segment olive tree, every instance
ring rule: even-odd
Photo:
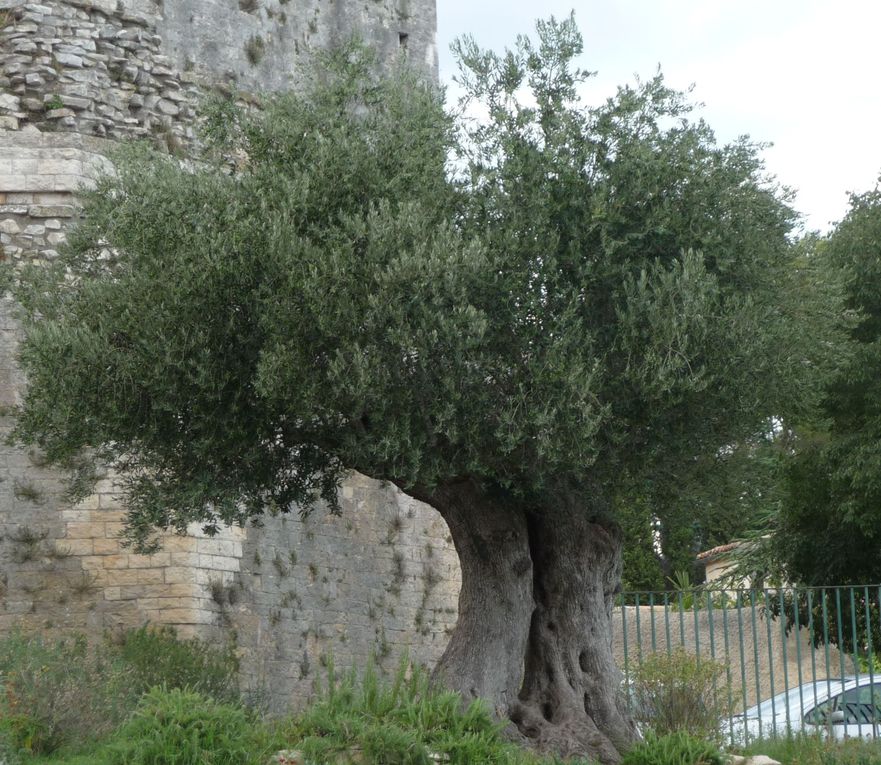
[[[21,360],[30,382],[15,433],[73,469],[80,487],[88,476],[86,453],[116,468],[128,499],[128,535],[148,547],[153,530],[247,522],[268,508],[306,512],[319,500],[338,510],[336,488],[348,470],[386,481],[433,507],[448,524],[463,571],[458,622],[434,676],[467,698],[482,697],[535,748],[615,762],[637,735],[622,703],[611,643],[611,612],[621,573],[621,539],[614,508],[622,483],[666,474],[757,429],[769,414],[785,416],[807,406],[814,389],[811,370],[824,365],[833,305],[796,289],[788,234],[796,220],[786,192],[765,176],[757,145],[745,139],[720,147],[706,123],[691,119],[688,100],[655,77],[591,109],[578,101],[580,37],[572,20],[539,23],[536,43],[521,37],[513,50],[496,56],[465,40],[458,47],[469,107],[450,117],[439,94],[405,73],[379,80],[359,54],[334,55],[304,93],[268,99],[259,113],[217,107],[207,125],[205,150],[198,165],[134,150],[97,184],[65,257],[55,266],[23,272],[14,291],[24,310]]]

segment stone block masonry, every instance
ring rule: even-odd
[[[268,517],[261,528],[229,529],[210,539],[194,527],[186,536],[169,536],[156,556],[140,556],[123,547],[119,538],[124,511],[110,475],[100,481],[97,492],[76,506],[65,499],[62,477],[46,465],[37,451],[27,452],[0,444],[0,632],[16,627],[49,633],[76,630],[97,638],[108,630],[148,623],[173,625],[181,635],[236,643],[242,659],[242,683],[280,709],[307,698],[330,655],[337,667],[362,666],[373,655],[383,669],[394,669],[402,652],[429,666],[439,655],[454,624],[460,570],[443,521],[429,508],[357,474],[343,486],[341,518],[318,510],[306,519],[294,514]],[[406,55],[430,77],[436,77],[434,0],[141,0],[0,0],[0,257],[15,262],[51,260],[57,256],[80,213],[76,195],[91,184],[120,140],[145,139],[172,153],[194,152],[199,101],[217,90],[257,104],[259,92],[299,86],[307,57],[356,33],[375,48],[386,64]],[[25,383],[14,361],[18,336],[12,302],[0,295],[0,439],[13,427],[8,409],[18,401]]]

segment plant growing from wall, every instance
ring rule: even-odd
[[[251,65],[256,66],[262,59],[265,53],[265,41],[261,36],[256,35],[249,38],[245,45],[245,51],[247,59]]]

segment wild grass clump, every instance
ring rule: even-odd
[[[307,762],[357,762],[393,765],[432,765],[440,761],[454,765],[537,765],[554,761],[534,756],[504,739],[501,726],[495,722],[484,704],[476,700],[464,709],[460,697],[454,693],[430,688],[427,673],[403,662],[391,682],[381,682],[372,664],[368,665],[360,681],[351,673],[340,681],[336,680],[332,663],[328,663],[328,685],[321,697],[305,712],[280,731],[286,745],[303,753]]]
[[[774,738],[760,739],[752,742],[743,752],[749,755],[763,754],[785,765],[881,765],[881,741],[852,738],[844,740],[831,740],[822,738],[818,735],[807,735],[803,734]]]
[[[142,697],[135,711],[120,729],[103,754],[103,761],[110,765],[253,765],[264,765],[273,747],[261,724],[240,705],[220,702],[201,694],[184,690],[154,688]]]
[[[166,627],[145,627],[123,632],[108,641],[111,651],[130,667],[140,695],[156,685],[168,688],[186,688],[220,701],[235,701],[239,699],[239,690],[237,678],[238,660],[233,646],[209,644],[195,638],[186,640],[177,638],[173,629]]]
[[[645,740],[628,751],[622,760],[620,765],[722,765],[727,761],[716,745],[699,737],[693,736],[683,731],[678,731],[660,737],[650,733],[646,735]]]
[[[633,673],[629,687],[633,715],[644,727],[659,736],[682,731],[696,737],[720,743],[722,739],[721,726],[729,711],[730,690],[727,669],[724,663],[703,658],[698,662],[693,655],[680,648],[670,654],[656,653],[647,657]]]

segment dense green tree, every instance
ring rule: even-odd
[[[851,198],[851,208],[827,239],[817,242],[818,254],[844,275],[847,307],[853,317],[847,354],[825,392],[822,409],[824,419],[802,432],[787,477],[787,498],[778,517],[775,545],[789,580],[810,585],[870,584],[881,580],[881,190],[877,189]]]
[[[684,572],[692,582],[701,582],[704,575],[703,564],[696,559],[697,552],[750,536],[768,534],[768,516],[776,517],[784,494],[783,478],[791,449],[791,437],[779,422],[772,420],[766,423],[765,431],[696,459],[672,472],[631,488],[619,498],[617,514],[624,533],[624,552],[623,583],[625,589],[636,590],[672,589],[677,572]]]
[[[375,81],[352,55],[340,55],[305,94],[269,100],[260,114],[221,110],[210,124],[208,157],[197,167],[153,155],[129,157],[89,195],[85,220],[58,266],[26,272],[15,293],[24,308],[22,360],[30,382],[18,423],[18,439],[39,445],[57,462],[79,465],[85,448],[120,471],[129,501],[129,532],[146,543],[153,528],[244,522],[267,507],[307,509],[320,497],[334,505],[336,484],[348,469],[386,480],[435,508],[448,523],[463,568],[458,622],[435,676],[467,697],[482,696],[535,747],[615,762],[636,734],[621,702],[611,647],[611,608],[621,575],[621,534],[613,510],[624,481],[649,481],[757,431],[769,416],[803,415],[815,388],[810,370],[825,366],[835,332],[834,307],[823,295],[801,300],[788,235],[795,219],[786,194],[764,175],[758,147],[745,139],[720,147],[706,123],[690,120],[688,101],[657,78],[620,91],[597,109],[581,106],[576,92],[585,75],[571,65],[583,46],[574,22],[540,23],[537,43],[522,38],[503,56],[461,42],[462,82],[480,120],[449,119],[437,95],[407,76]]]

